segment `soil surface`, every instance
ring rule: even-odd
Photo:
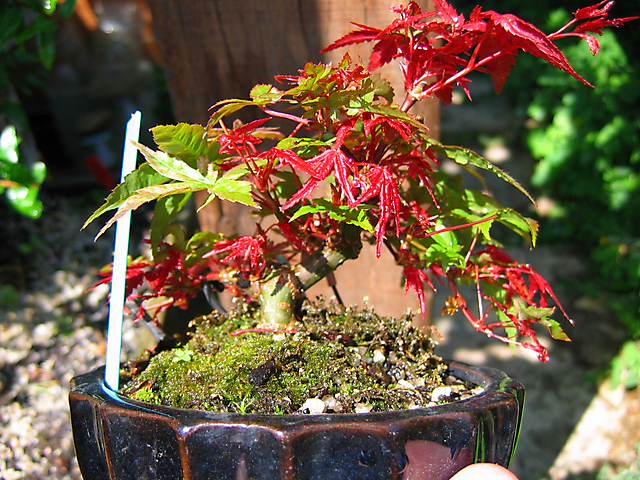
[[[431,329],[414,328],[410,314],[399,319],[382,317],[371,311],[343,307],[334,302],[328,303],[322,299],[316,302],[304,301],[300,309],[301,318],[283,327],[261,324],[261,307],[253,302],[241,305],[226,315],[216,312],[193,319],[189,334],[174,349],[156,350],[154,355],[126,365],[124,369],[132,374],[123,384],[120,392],[134,399],[159,405],[219,412],[262,414],[360,413],[394,411],[425,407],[463,399],[482,391],[482,387],[461,381],[450,375],[448,365],[433,353],[439,335]]]

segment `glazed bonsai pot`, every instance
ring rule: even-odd
[[[85,480],[123,480],[127,479],[190,480],[352,480],[361,479],[446,480],[466,465],[476,462],[490,462],[508,466],[516,445],[524,401],[524,390],[521,384],[496,370],[450,362],[452,374],[460,379],[472,382],[484,388],[483,393],[466,399],[442,405],[405,411],[357,414],[284,415],[246,415],[185,410],[146,404],[120,396],[104,385],[102,368],[73,378],[70,399],[73,433],[79,467]]]

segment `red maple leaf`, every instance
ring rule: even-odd
[[[579,9],[574,13],[574,17],[578,20],[583,20],[583,19],[599,17],[607,15],[609,10],[614,4],[614,0],[604,0],[599,3],[591,6]],[[599,8],[602,4],[606,4],[603,8]]]
[[[494,11],[482,11],[479,6],[473,10],[468,21],[445,0],[435,0],[436,12],[423,13],[413,1],[409,6],[393,9],[402,16],[383,30],[357,24],[358,28],[327,47],[325,51],[352,44],[366,42],[376,42],[369,63],[369,69],[373,70],[398,57],[402,58],[401,66],[405,79],[405,88],[416,100],[434,95],[446,103],[450,103],[452,90],[455,84],[466,90],[467,75],[474,70],[485,71],[492,76],[496,91],[500,91],[509,73],[517,53],[522,50],[542,59],[561,69],[585,84],[590,84],[575,71],[553,41],[564,36],[575,36],[586,40],[594,54],[599,46],[597,40],[587,32],[602,34],[603,27],[618,26],[636,17],[609,20],[605,18],[613,2],[605,0],[593,6],[578,10],[573,20],[556,33],[547,35],[531,24],[511,14],[500,14]],[[566,31],[570,27],[575,27],[573,31]],[[431,18],[436,13],[438,18]],[[587,20],[580,24],[576,22]]]
[[[412,131],[411,126],[404,122],[390,118],[381,116],[372,119],[370,115],[365,115],[363,119],[364,133],[368,136],[377,125],[385,125],[390,127],[408,143],[412,142],[410,136]]]
[[[403,269],[405,280],[405,296],[411,288],[415,292],[419,302],[422,316],[424,317],[427,310],[424,288],[425,282],[433,291],[435,289],[427,274],[423,270],[413,266],[408,266]]]
[[[605,0],[595,5],[577,10],[574,14],[574,19],[557,32],[551,35],[553,38],[560,38],[566,36],[576,36],[586,41],[593,55],[597,54],[600,46],[598,41],[590,32],[601,36],[605,27],[618,27],[631,20],[637,19],[639,17],[631,17],[612,19],[606,19],[608,12],[615,2],[612,0]],[[568,27],[581,20],[586,20],[586,21],[574,27],[573,31],[565,32]],[[604,4],[603,8],[598,7]]]
[[[218,142],[221,146],[220,153],[236,153],[241,156],[250,155],[255,155],[257,152],[255,146],[262,143],[262,139],[250,134],[265,123],[271,118],[263,118],[240,126],[223,134],[218,137]]]
[[[355,166],[353,160],[343,152],[342,148],[345,138],[356,123],[357,118],[352,118],[343,124],[336,133],[336,138],[332,147],[306,161],[296,156],[282,157],[285,163],[288,163],[311,176],[304,186],[285,203],[281,209],[282,211],[286,210],[310,195],[316,187],[332,173],[334,173],[336,180],[342,191],[350,203],[354,203],[353,187],[348,177],[354,174]]]
[[[231,252],[222,259],[225,264],[230,264],[233,260],[237,260],[241,263],[248,263],[253,269],[254,275],[259,276],[266,264],[264,248],[267,241],[264,233],[254,236],[245,236],[234,239],[227,239],[219,241],[210,252],[203,256],[204,259],[222,253]]]
[[[488,36],[486,40],[481,44],[479,51],[479,58],[488,58],[495,55],[495,58],[485,64],[483,68],[490,74],[494,85],[494,89],[496,93],[500,93],[508,75],[512,67],[515,63],[515,58],[517,54],[517,50],[509,51],[504,52],[502,43],[495,36]],[[501,52],[501,55],[496,55]]]
[[[460,31],[466,22],[464,16],[459,14],[446,0],[434,0],[434,4],[436,8],[438,13],[445,23],[451,26],[453,31]]]
[[[378,197],[379,217],[375,230],[376,242],[376,254],[379,258],[381,254],[381,250],[386,234],[386,226],[393,216],[395,220],[396,233],[399,237],[400,211],[400,197],[395,179],[390,171],[386,168],[378,165],[364,164],[359,164],[364,169],[364,174],[357,177],[353,182],[361,186],[361,192],[359,196],[348,205],[353,208],[376,196]]]
[[[353,200],[352,187],[347,177],[352,174],[354,167],[353,161],[340,149],[331,148],[312,158],[305,161],[305,166],[303,171],[309,173],[311,177],[300,190],[289,199],[281,208],[282,211],[286,210],[305,198],[309,197],[316,187],[334,171],[336,179],[343,191],[350,200]]]
[[[493,11],[489,11],[484,14],[489,17],[492,25],[496,32],[496,38],[505,46],[513,45],[535,56],[544,60],[566,72],[586,85],[591,85],[574,70],[564,55],[549,38],[546,34],[533,25],[512,14],[499,14]]]

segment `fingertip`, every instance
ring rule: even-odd
[[[487,463],[478,463],[467,466],[451,478],[451,480],[518,480],[518,478],[511,472],[505,468],[495,464]]]

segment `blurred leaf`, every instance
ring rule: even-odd
[[[58,0],[42,0],[43,10],[47,15],[51,15],[55,13],[58,2]]]
[[[556,340],[566,341],[570,341],[570,339],[566,333],[562,329],[559,323],[548,317],[553,313],[554,309],[549,307],[549,312],[540,312],[544,316],[539,320],[539,323],[546,327],[549,331],[552,338]]]
[[[36,17],[34,23],[25,29],[16,36],[15,43],[20,44],[33,37],[38,35],[42,33],[46,33],[55,34],[57,27],[56,22],[52,19],[40,15]]]
[[[41,216],[43,209],[43,205],[38,196],[39,190],[39,186],[19,186],[6,189],[5,195],[10,205],[17,211],[22,214],[31,218],[36,219]]]
[[[21,9],[17,5],[1,3],[0,6],[0,52],[4,52],[9,47],[12,42],[15,43],[15,39],[18,33],[23,26],[23,18]]]
[[[0,165],[5,164],[17,164],[19,160],[19,153],[18,148],[20,141],[16,129],[12,124],[5,127],[0,135]]]
[[[58,5],[58,12],[62,18],[67,19],[72,15],[75,9],[76,5],[76,0],[65,0],[64,2]]]
[[[0,305],[9,307],[10,308],[14,308],[18,306],[19,300],[19,292],[14,286],[10,285],[0,284]]]
[[[159,199],[156,203],[150,226],[150,234],[151,248],[154,258],[158,251],[160,243],[164,238],[168,228],[175,219],[191,197],[190,193],[166,197]]]

